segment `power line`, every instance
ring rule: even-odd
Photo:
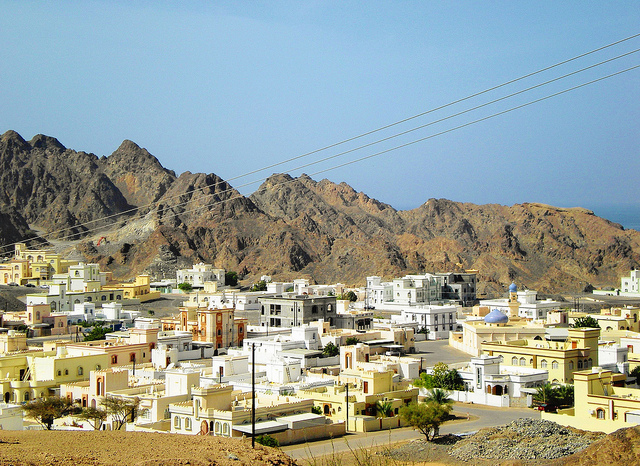
[[[391,136],[294,168],[296,170],[317,164],[412,132],[512,97],[584,71],[638,52],[640,48],[632,51],[547,81],[496,99],[491,101]],[[237,179],[319,152],[382,130],[477,96],[542,72],[620,43],[640,35],[638,34],[605,46],[526,75],[521,77],[434,109],[340,142],[263,168],[246,173],[232,179]],[[383,151],[348,162],[314,173],[313,175],[339,168],[435,137],[452,131],[514,110],[593,83],[633,69],[634,67],[613,74],[520,106],[442,132]],[[146,205],[138,207],[90,221],[75,225],[71,227],[48,233],[48,237],[67,230],[85,226],[139,210],[152,207],[158,203],[153,202]],[[228,182],[223,180],[163,199],[163,201],[176,198]],[[80,234],[85,234],[111,226],[112,224],[102,225],[95,228],[64,236],[60,239],[72,238]],[[230,188],[214,194],[220,195],[230,191],[235,191],[235,188]],[[254,184],[265,179],[265,178],[238,186],[241,187]],[[168,207],[173,208],[189,203],[191,200]],[[236,196],[229,199],[219,201],[220,203],[239,198],[245,196]],[[44,239],[44,236],[36,236],[28,239]],[[2,247],[7,248],[17,244],[13,243]]]
[[[228,183],[232,181],[306,157],[344,144],[353,141],[398,125],[468,100],[517,82],[590,55],[633,39],[640,37],[640,33],[622,39],[543,68],[497,85],[415,115],[355,136],[291,158],[250,171],[240,175],[173,196],[164,199],[166,201],[210,187],[216,186],[224,182]],[[106,216],[76,225],[77,226],[84,226],[149,208],[155,206],[155,201],[151,203]],[[69,230],[65,228],[60,230],[49,232],[48,237]],[[356,150],[376,144],[372,143],[355,149]],[[415,129],[418,129],[428,125],[424,125]],[[352,152],[354,150],[342,153]]]

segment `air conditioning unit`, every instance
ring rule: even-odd
[[[589,414],[592,415],[596,414],[595,413],[595,411],[593,410],[589,410]]]

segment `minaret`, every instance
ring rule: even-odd
[[[517,288],[516,284],[512,283],[509,287],[509,296],[508,300],[509,312],[509,317],[517,317],[520,304],[518,301]]]

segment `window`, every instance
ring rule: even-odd
[[[526,366],[526,359],[523,357],[521,357],[519,363],[520,361],[520,366]]]
[[[111,358],[111,364],[117,364],[117,359],[118,361],[117,355],[112,355]]]
[[[559,368],[559,364],[558,362],[554,360],[552,363],[552,369],[557,369]]]
[[[597,419],[605,419],[605,413],[604,409],[600,408],[599,407],[596,411],[596,415]]]
[[[62,372],[61,374],[61,370],[58,370],[57,373],[58,376],[61,376]]]
[[[185,429],[189,431],[192,430],[192,426],[191,419],[189,417],[185,417]]]
[[[547,361],[543,359],[541,362],[541,368],[546,369],[547,367]]]
[[[582,360],[578,360],[577,364],[577,368],[580,369],[584,368],[583,367],[583,365]]]
[[[83,374],[83,367],[81,366],[80,365],[77,369],[77,375],[82,376]]]
[[[514,356],[512,359],[512,365],[514,366],[518,365],[518,358]]]
[[[574,369],[574,365],[573,361],[570,361],[568,365],[569,370],[573,370]]]
[[[67,375],[69,375],[69,370],[67,369],[65,369],[64,373],[65,377]]]
[[[181,428],[181,421],[180,417],[176,416],[174,419],[174,428],[179,429]]]
[[[95,370],[101,370],[101,365],[99,364],[97,364],[95,368]]]
[[[131,353],[130,356],[130,362],[134,362],[136,361],[136,357],[135,353]]]

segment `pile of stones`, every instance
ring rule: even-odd
[[[584,449],[605,434],[585,432],[561,426],[556,423],[542,420],[524,419],[518,419],[504,426],[484,429],[473,435],[459,441],[449,450],[449,454],[462,461],[470,461],[479,459],[522,460],[555,459],[571,455]]]

